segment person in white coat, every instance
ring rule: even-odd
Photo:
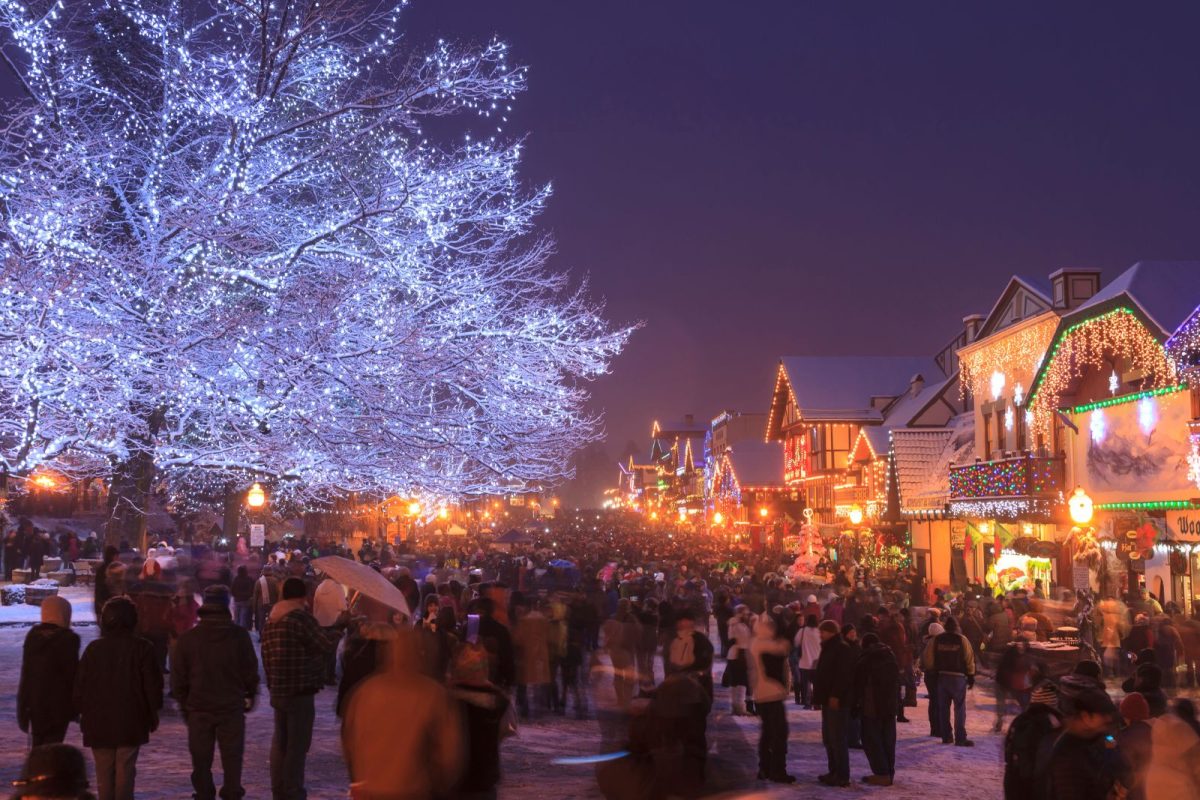
[[[814,614],[808,614],[804,624],[797,632],[793,643],[798,654],[797,665],[798,671],[796,693],[798,698],[797,702],[807,709],[812,710],[812,682],[821,650],[821,642],[818,617]]]
[[[788,726],[784,702],[791,690],[791,671],[788,659],[790,645],[787,638],[779,635],[776,620],[765,613],[755,622],[755,634],[750,648],[753,666],[753,689],[756,708],[762,724],[759,745],[759,767],[758,778],[780,783],[795,783],[795,778],[786,772],[786,761]]]
[[[1200,800],[1200,735],[1172,710],[1153,721],[1151,732],[1151,757],[1146,776],[1145,793],[1146,800]]]

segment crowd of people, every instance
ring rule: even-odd
[[[1122,601],[1079,592],[1068,603],[1041,585],[995,597],[978,587],[963,592],[931,591],[911,571],[880,576],[849,562],[820,583],[788,580],[777,559],[742,551],[734,561],[724,543],[678,531],[654,531],[608,519],[575,517],[549,526],[518,554],[499,550],[472,536],[418,546],[365,543],[355,550],[299,538],[259,552],[238,541],[226,549],[162,542],[144,556],[108,547],[94,581],[99,636],[82,650],[66,601],[51,596],[26,638],[17,706],[18,722],[33,743],[23,797],[83,797],[77,776],[61,778],[67,794],[36,794],[37,779],[82,768],[84,762],[60,743],[75,720],[92,755],[100,800],[133,798],[139,750],[155,732],[165,705],[177,708],[186,721],[195,798],[241,798],[246,716],[259,700],[261,674],[274,721],[269,768],[272,798],[303,799],[318,696],[328,687],[339,719],[348,783],[355,798],[494,798],[502,776],[501,742],[524,724],[559,715],[598,720],[611,757],[594,768],[600,791],[608,798],[690,797],[705,793],[714,684],[728,687],[728,714],[758,717],[758,779],[788,784],[789,705],[818,716],[827,763],[819,781],[834,788],[852,783],[850,751],[861,747],[871,771],[860,780],[886,788],[897,779],[897,725],[909,724],[924,681],[929,735],[949,746],[969,748],[966,698],[985,671],[995,689],[995,732],[1004,734],[1006,798],[1200,797],[1200,732],[1189,700],[1169,698],[1178,683],[1194,685],[1200,646],[1200,619],[1160,607],[1142,591]],[[340,555],[372,565],[400,591],[406,610],[348,591],[311,563],[322,555]],[[1066,627],[1077,632],[1080,657],[1066,672],[1042,658],[1038,646]],[[1105,677],[1125,680],[1118,703]],[[219,752],[220,793],[212,767]]]

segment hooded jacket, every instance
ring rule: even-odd
[[[898,705],[899,666],[892,650],[886,644],[876,643],[864,649],[855,667],[855,688],[854,695],[857,706],[865,717],[878,718],[895,717],[899,710]]]
[[[255,698],[259,684],[258,661],[249,633],[234,623],[228,609],[219,605],[202,605],[199,610],[199,624],[179,636],[171,662],[171,692],[185,712],[203,712],[217,714],[242,713],[247,701]]]
[[[101,637],[88,645],[79,663],[74,688],[74,704],[79,713],[84,746],[92,748],[111,748],[139,746],[148,742],[150,733],[158,728],[158,712],[163,702],[163,679],[151,642],[134,634],[132,628],[108,626],[106,616],[101,623]]]
[[[823,642],[821,646],[821,655],[817,665],[813,683],[813,700],[815,705],[824,705],[832,698],[838,698],[840,709],[849,709],[852,695],[854,671],[853,654],[848,643],[838,634]]]
[[[65,727],[75,716],[72,692],[79,659],[80,639],[70,628],[70,605],[58,598],[47,598],[42,607],[43,622],[31,628],[25,639],[17,697],[17,714],[19,727],[23,731],[29,730],[35,735],[47,734]]]

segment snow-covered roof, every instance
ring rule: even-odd
[[[890,449],[889,437],[892,431],[904,428],[911,424],[913,420],[951,384],[957,380],[956,375],[927,384],[917,393],[908,392],[898,398],[884,410],[880,425],[863,426],[861,433],[866,439],[877,457],[886,455]]]
[[[970,460],[974,452],[974,413],[963,413],[952,419],[945,428],[914,428],[893,430],[891,444],[902,508],[907,509],[941,509],[949,500],[949,469],[952,464]]]
[[[1092,316],[1124,301],[1127,296],[1159,327],[1163,340],[1175,331],[1191,315],[1200,300],[1200,261],[1140,261],[1130,267],[1105,286],[1096,294],[1064,317],[1063,325],[1068,327],[1072,323]]]
[[[802,356],[781,358],[781,364],[803,419],[842,419],[844,414],[855,420],[882,420],[882,415],[869,409],[872,396],[895,396],[906,392],[914,376],[921,375],[928,382],[939,381],[945,377],[935,361],[929,357],[847,356],[843,357]]]
[[[753,440],[744,440],[732,445],[726,452],[740,486],[760,486],[783,484],[784,458],[782,445],[778,442],[765,442]]]

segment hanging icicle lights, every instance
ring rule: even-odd
[[[1102,369],[1115,360],[1126,360],[1146,375],[1152,388],[1167,388],[1177,383],[1177,373],[1174,363],[1168,358],[1163,346],[1129,308],[1122,307],[1072,325],[1062,333],[1051,349],[1030,395],[1029,406],[1033,414],[1034,429],[1041,433],[1048,432],[1055,412],[1073,380],[1081,376],[1087,370]]]
[[[1034,372],[1052,339],[1058,323],[1057,317],[1050,317],[1028,327],[962,354],[960,365],[960,392],[965,396],[967,392],[977,398],[987,398],[991,386],[992,376],[996,373],[1008,376]]]

